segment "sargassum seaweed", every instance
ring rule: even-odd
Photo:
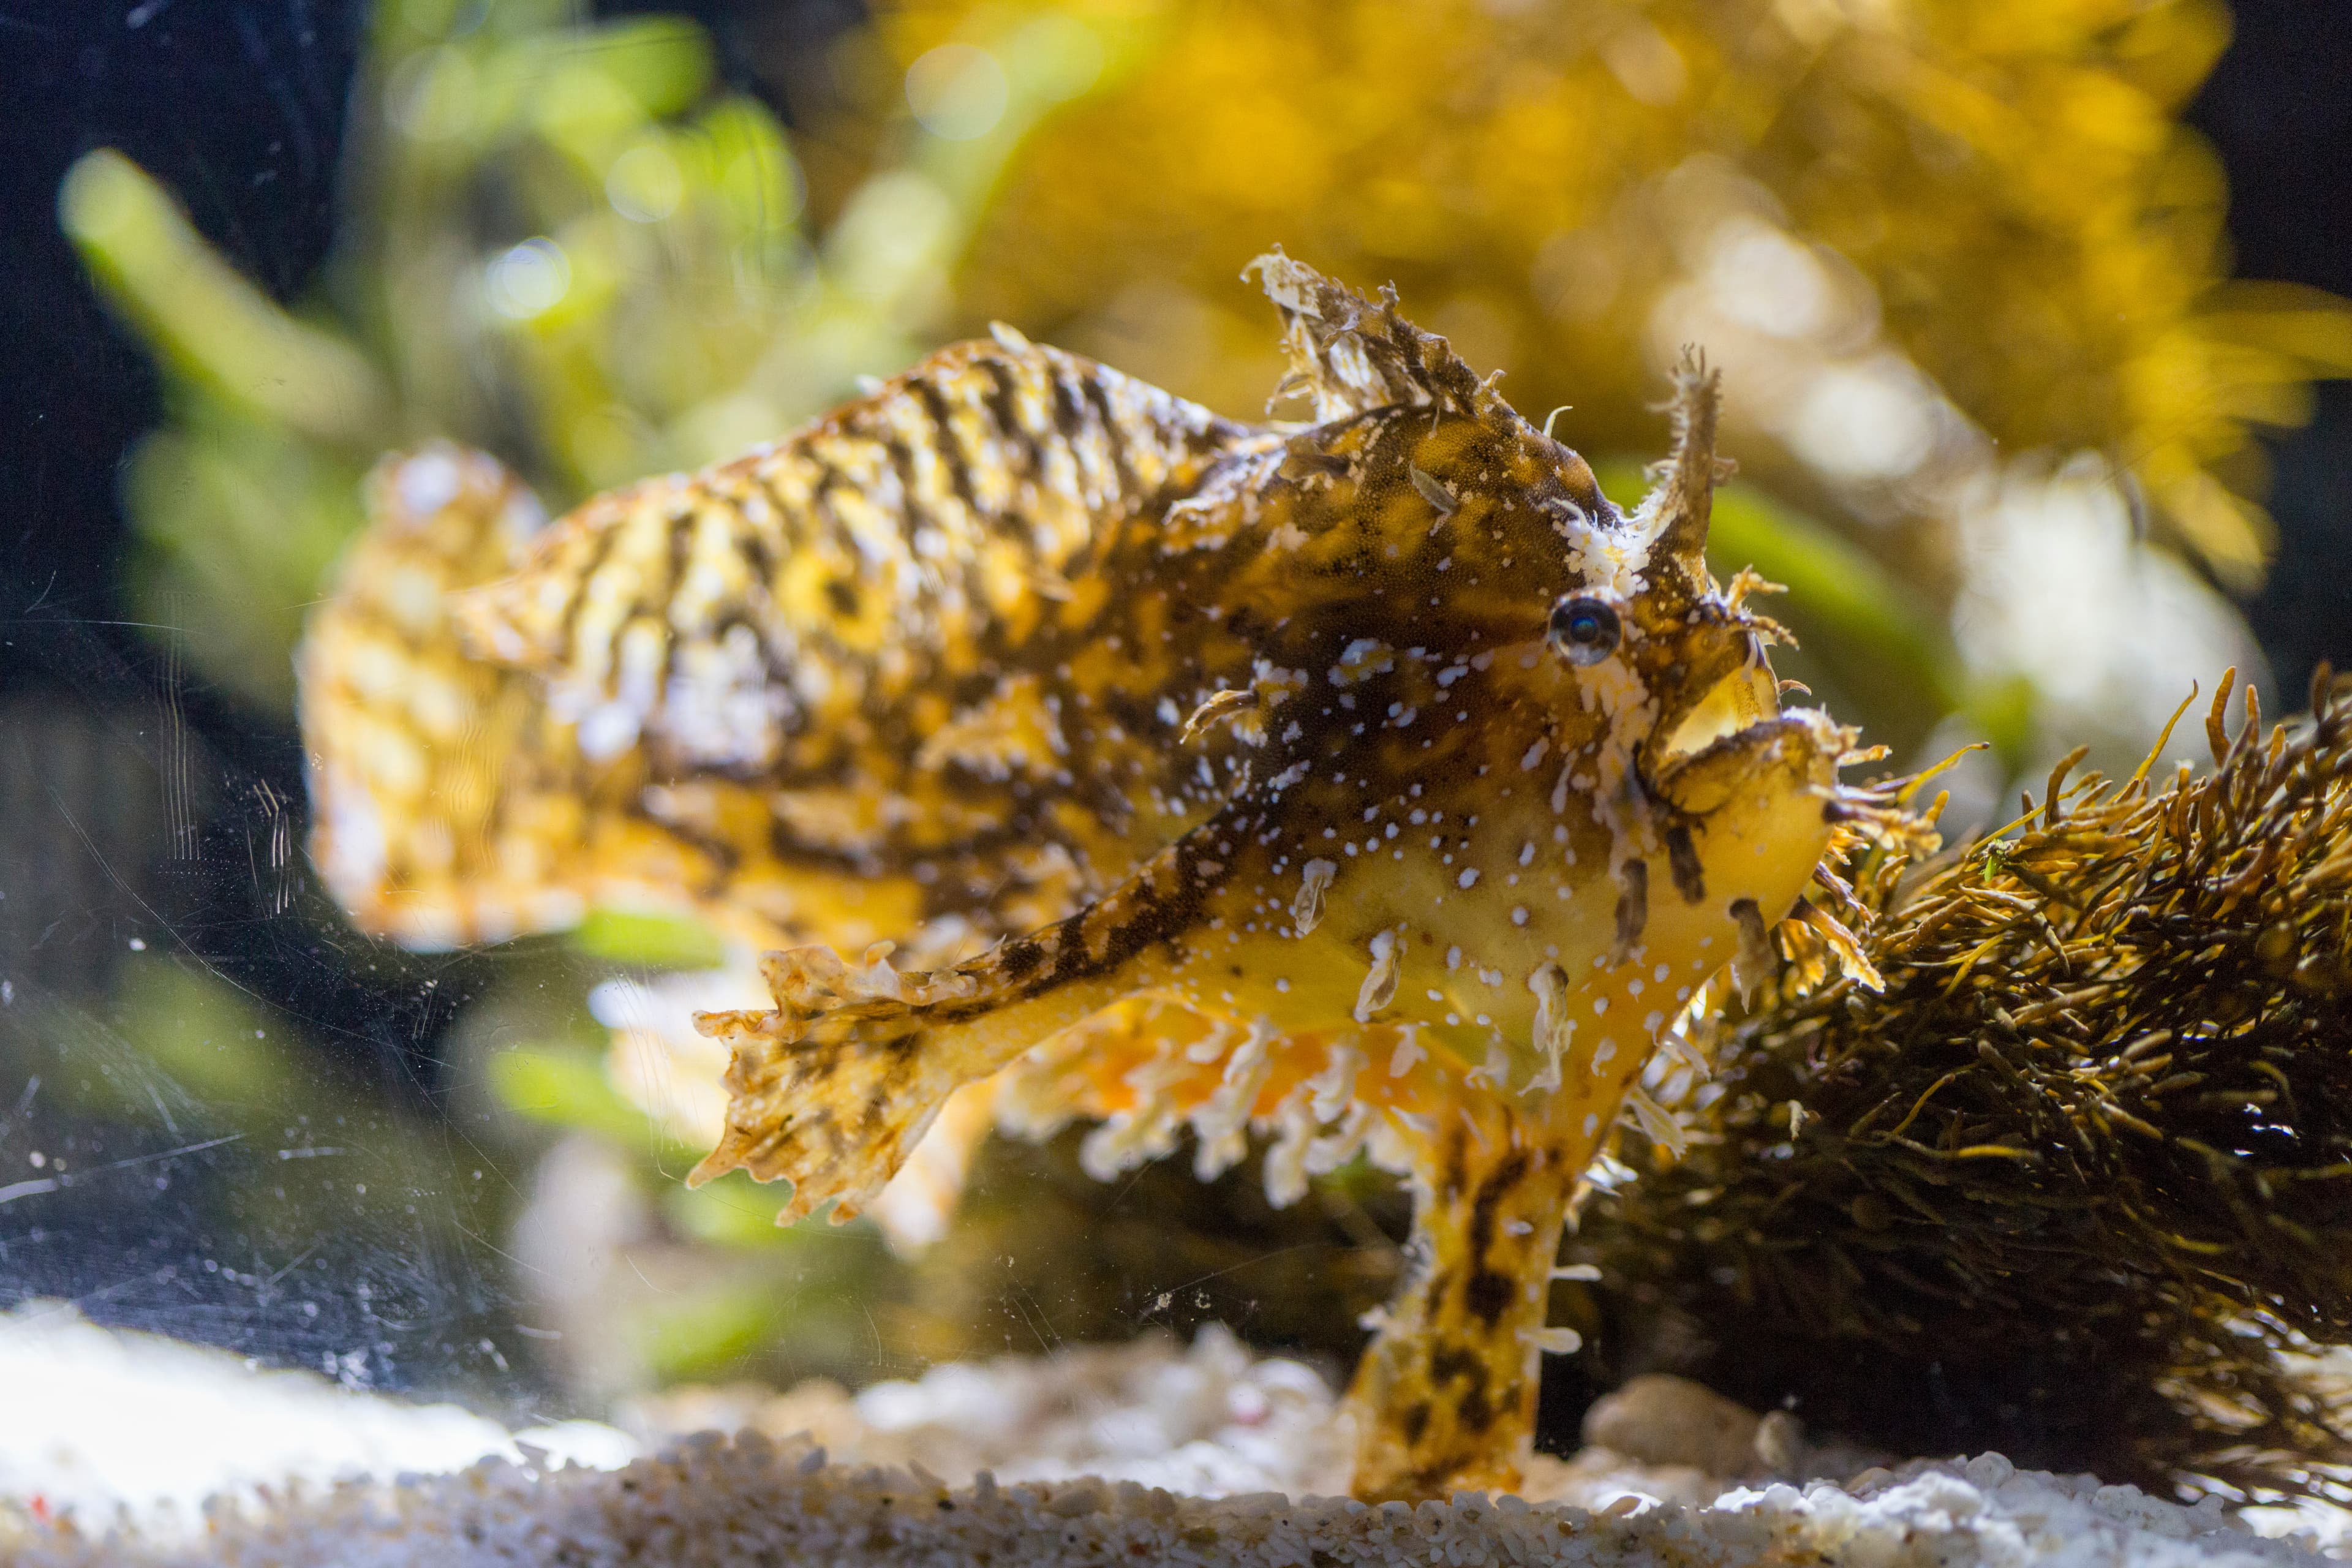
[[[2070,756],[2010,826],[1912,872],[1867,855],[1826,866],[1818,895],[1857,927],[1875,990],[1818,973],[1819,949],[1792,925],[1788,980],[1723,1033],[1711,1102],[1685,1110],[1686,1156],[1594,1198],[1569,1250],[1603,1278],[1593,1292],[1616,1358],[1676,1320],[1719,1347],[1676,1363],[1752,1402],[1799,1398],[1811,1419],[1902,1451],[1998,1444],[2022,1462],[2167,1489],[2342,1497],[2352,1465],[2352,1400],[2314,1357],[2352,1341],[2352,700],[2321,669],[2304,714],[2265,732],[2252,692],[2233,731],[2226,675],[2206,718],[2211,768],[2159,775],[2150,763],[2124,781],[2076,774]]]

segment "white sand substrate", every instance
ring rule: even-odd
[[[1528,1490],[1552,1501],[1460,1494],[1448,1502],[1373,1507],[1322,1495],[1344,1471],[1345,1434],[1323,1381],[1296,1363],[1253,1358],[1227,1335],[1067,1351],[1055,1357],[949,1367],[852,1395],[823,1384],[777,1395],[742,1389],[673,1393],[623,1413],[623,1427],[577,1422],[516,1434],[450,1405],[414,1406],[298,1372],[256,1372],[237,1356],[89,1326],[53,1303],[0,1315],[0,1564],[9,1568],[240,1568],[299,1564],[700,1568],[755,1564],[908,1568],[1184,1564],[1199,1568],[1583,1564],[1602,1568],[2231,1568],[2322,1563],[2326,1535],[2270,1540],[2210,1503],[2192,1510],[2092,1479],[2018,1471],[1999,1456],[1867,1470],[1841,1481],[1726,1480],[1681,1458],[1816,1468],[1832,1447],[1809,1449],[1701,1391],[1659,1384],[1619,1411],[1614,1441],[1654,1450],[1645,1463],[1597,1448],[1537,1468]],[[709,1423],[736,1429],[679,1437],[677,1427]]]

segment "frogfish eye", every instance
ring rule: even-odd
[[[1549,619],[1549,638],[1554,647],[1573,665],[1587,666],[1597,664],[1612,655],[1622,639],[1622,625],[1619,613],[1608,601],[1591,595],[1568,595],[1555,603]]]

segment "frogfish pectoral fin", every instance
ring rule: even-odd
[[[698,1015],[697,1026],[732,1047],[725,1082],[730,1097],[720,1142],[688,1177],[696,1184],[740,1167],[761,1181],[790,1179],[794,1188],[779,1223],[792,1223],[830,1200],[835,1222],[849,1219],[882,1191],[957,1087],[993,1073],[1033,1047],[1123,999],[1167,986],[1198,955],[1202,923],[1220,914],[1237,926],[1240,910],[1223,905],[1232,868],[1213,847],[1230,831],[1220,816],[1164,849],[1123,883],[1070,917],[950,969],[929,973],[897,972],[879,945],[854,965],[827,947],[806,947],[772,953],[762,962],[776,1009]]]
[[[968,1027],[971,1018],[990,1009],[980,979],[961,968],[930,975],[898,973],[879,954],[854,967],[826,947],[809,947],[770,954],[762,965],[778,1004],[776,1011],[700,1014],[697,1026],[732,1048],[726,1082],[730,1097],[722,1140],[688,1177],[696,1185],[740,1167],[760,1181],[789,1178],[794,1188],[778,1223],[792,1223],[833,1200],[835,1223],[845,1222],[881,1191],[958,1085],[994,1068]]]
[[[1348,1393],[1358,1436],[1350,1491],[1363,1501],[1418,1501],[1465,1488],[1514,1489],[1532,1439],[1550,1278],[1570,1197],[1591,1148],[1490,1098],[1480,1097],[1433,1121],[1432,1137],[1407,1139],[1415,1172],[1414,1272],[1384,1313]]]

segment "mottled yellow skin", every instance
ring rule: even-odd
[[[1658,1039],[1717,970],[1768,963],[1767,931],[1791,912],[1843,811],[1834,778],[1851,736],[1815,712],[1780,713],[1761,622],[1710,579],[1701,553],[1716,468],[1713,379],[1688,366],[1677,383],[1676,446],[1652,496],[1629,518],[1601,496],[1588,468],[1399,315],[1276,255],[1261,260],[1315,424],[1244,427],[1013,335],[953,349],[771,451],[591,504],[545,533],[518,573],[467,608],[476,649],[530,679],[584,766],[639,768],[643,788],[616,809],[701,856],[691,895],[819,942],[768,957],[775,1010],[705,1017],[733,1050],[727,1133],[694,1179],[737,1168],[793,1183],[787,1220],[830,1202],[838,1220],[875,1197],[956,1089],[1000,1074],[1001,1118],[1036,1128],[1075,1112],[1108,1118],[1087,1149],[1100,1172],[1166,1151],[1189,1122],[1205,1171],[1232,1163],[1253,1125],[1275,1134],[1268,1182],[1278,1201],[1363,1149],[1415,1184],[1417,1268],[1355,1380],[1359,1495],[1411,1498],[1514,1482],[1530,1435],[1548,1281],[1568,1200]],[[1609,646],[1571,648],[1555,606],[1607,605]],[[910,949],[848,957],[877,933]]]
[[[440,949],[572,925],[594,902],[667,902],[715,878],[710,855],[646,818],[638,804],[646,785],[645,758],[630,752],[594,762],[581,754],[572,726],[549,712],[536,677],[471,656],[460,642],[456,619],[464,591],[513,574],[543,516],[530,493],[489,458],[441,445],[381,464],[367,484],[370,526],[343,563],[341,586],[312,617],[296,663],[314,806],[311,856],[328,887],[362,927],[417,949]],[[748,940],[777,940],[783,932],[745,913],[729,922]]]

